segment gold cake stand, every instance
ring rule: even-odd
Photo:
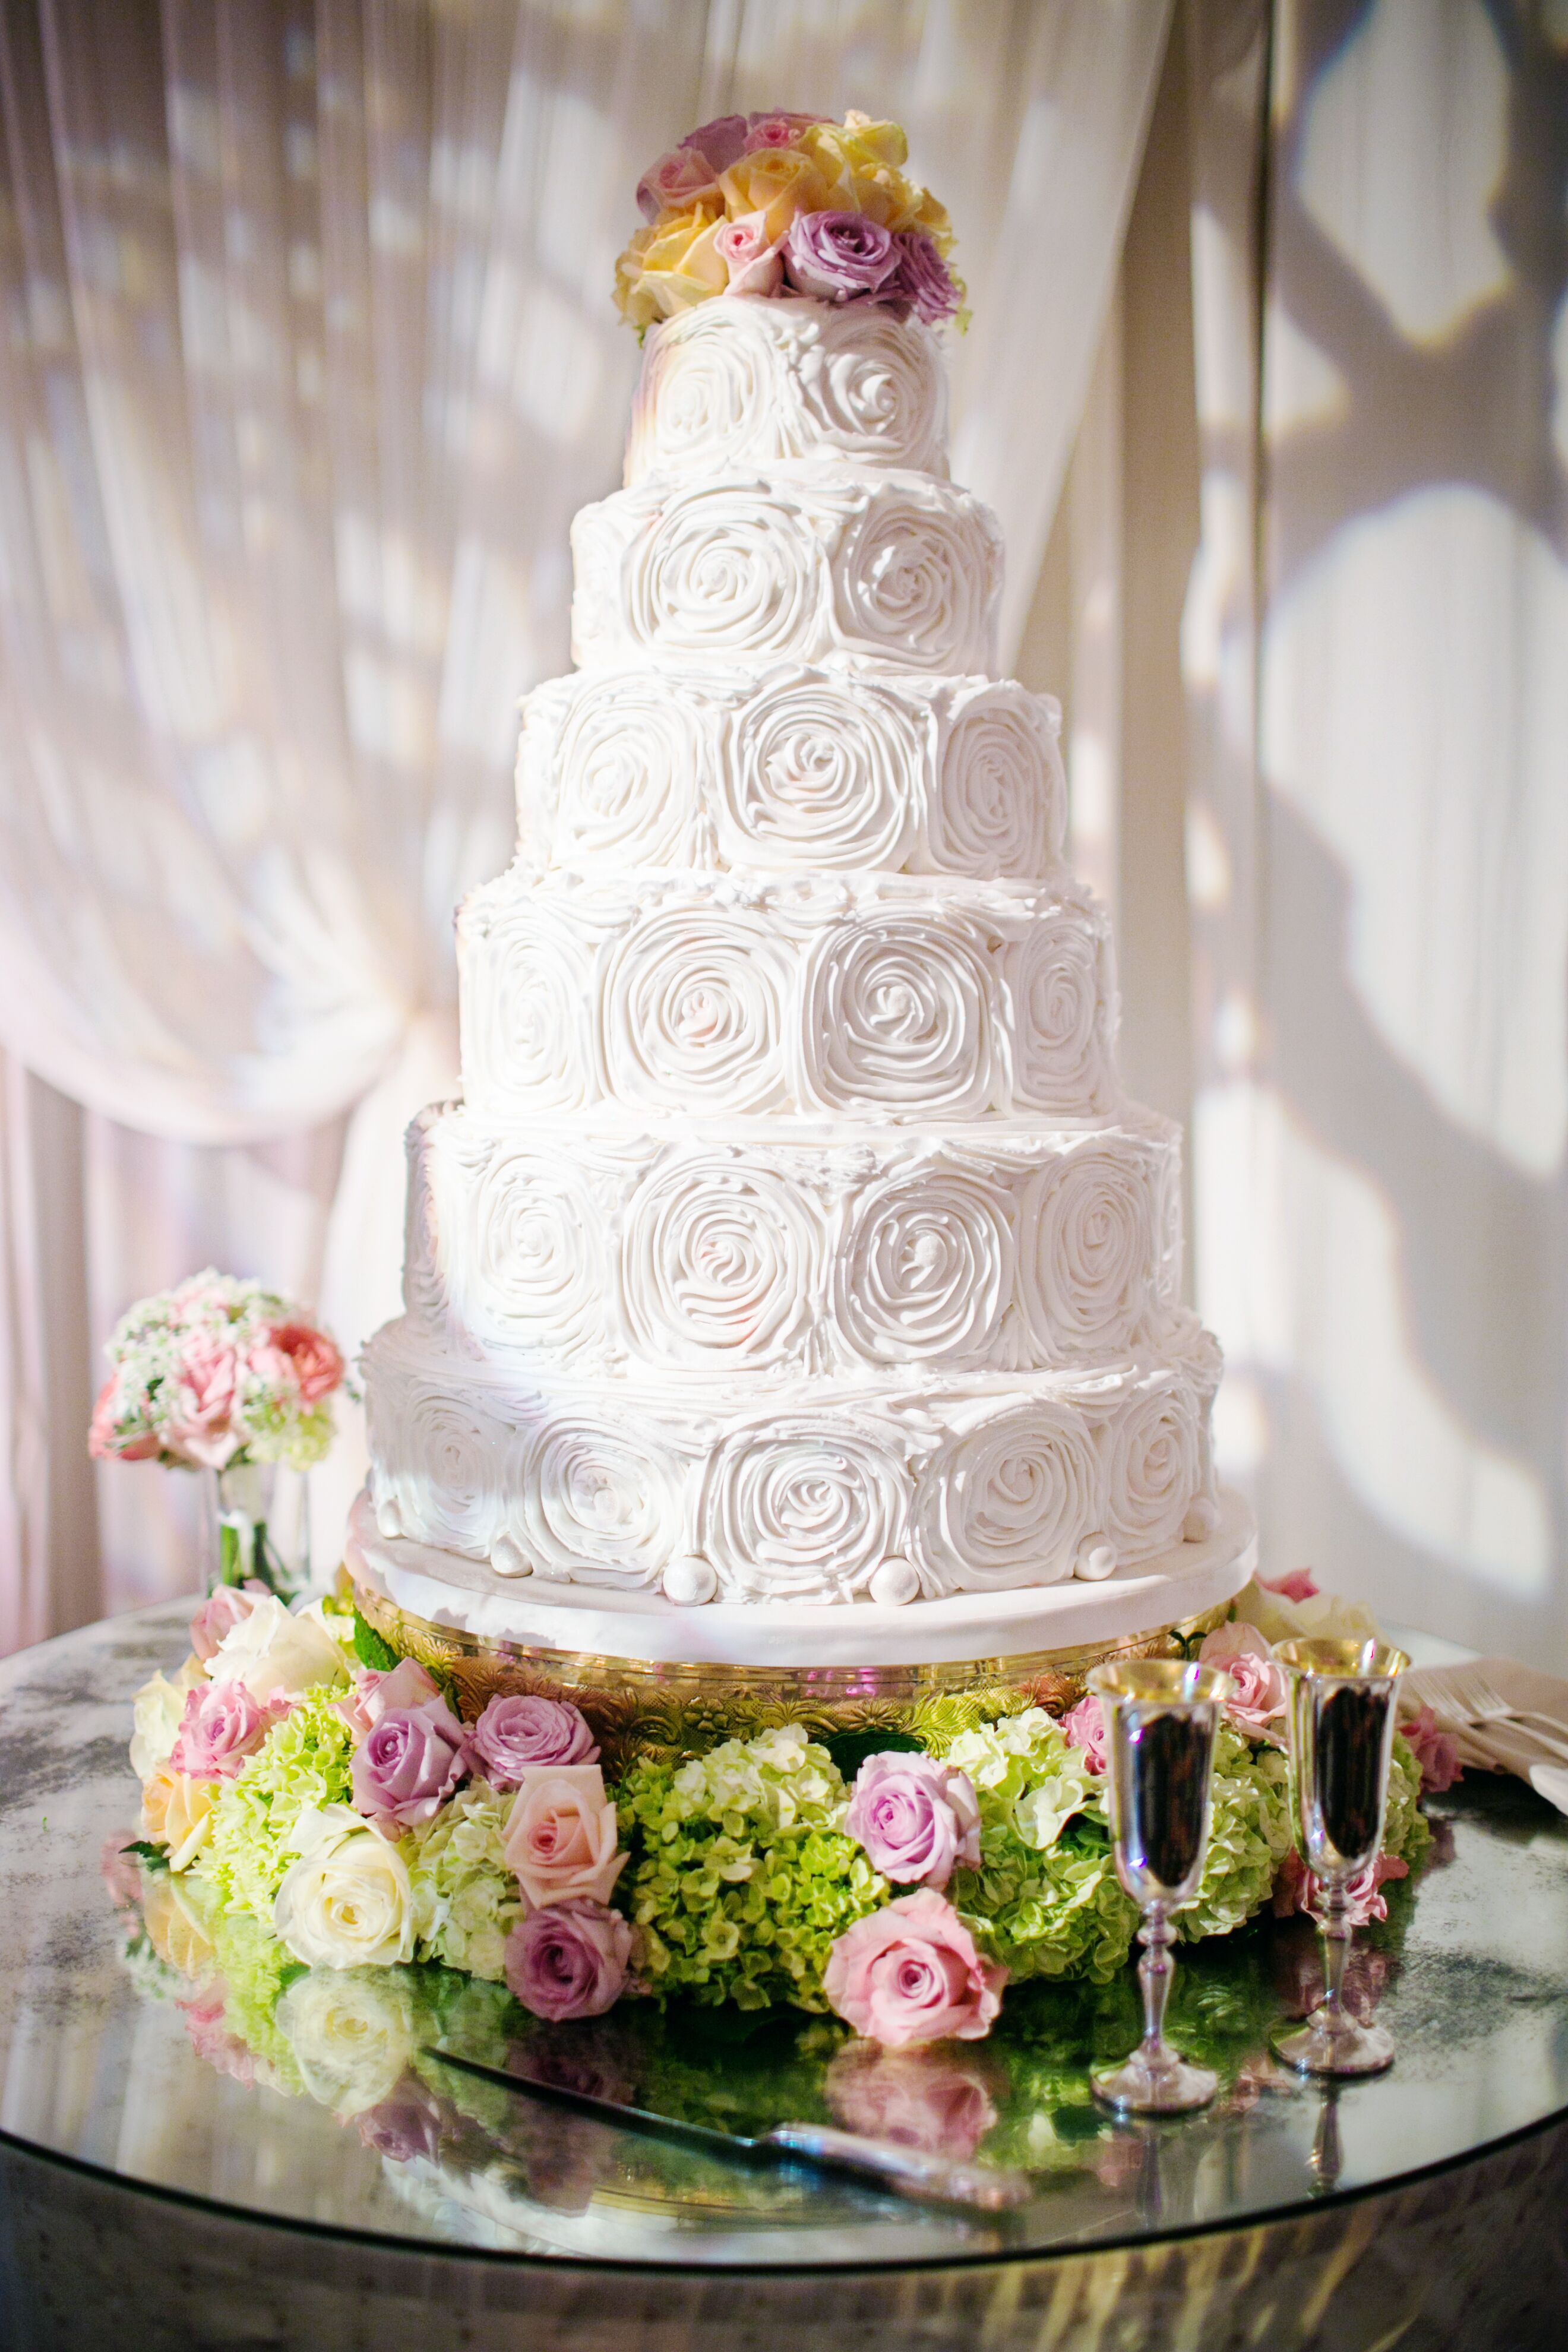
[[[497,1694],[535,1695],[571,1701],[586,1716],[609,1766],[622,1768],[637,1755],[670,1759],[782,1724],[798,1724],[820,1739],[847,1733],[902,1732],[940,1741],[977,1724],[1040,1706],[1059,1716],[1082,1696],[1089,1669],[1110,1658],[1190,1656],[1205,1633],[1226,1620],[1230,1603],[1110,1643],[922,1665],[763,1668],[710,1662],[646,1662],[597,1654],[528,1646],[439,1624],[404,1610],[344,1570],[343,1583],[366,1623],[397,1655],[415,1658],[447,1685],[465,1719],[473,1720]]]

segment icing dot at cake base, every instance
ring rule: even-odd
[[[673,1560],[665,1570],[661,1586],[666,1598],[678,1606],[700,1606],[711,1601],[717,1590],[718,1580],[715,1571],[707,1561],[693,1556]]]
[[[532,1562],[526,1558],[518,1543],[510,1535],[504,1533],[496,1538],[490,1552],[490,1564],[495,1573],[506,1578],[522,1577],[532,1573]]]
[[[1218,1525],[1218,1511],[1215,1502],[1205,1496],[1197,1496],[1191,1504],[1184,1518],[1183,1531],[1184,1540],[1194,1543],[1204,1541],[1213,1536]]]
[[[386,1540],[395,1540],[400,1538],[404,1531],[400,1514],[395,1501],[390,1497],[385,1497],[375,1506],[374,1517],[377,1532]]]
[[[1096,1533],[1087,1537],[1079,1546],[1074,1563],[1073,1574],[1078,1579],[1088,1581],[1104,1580],[1114,1574],[1117,1563],[1114,1549],[1103,1535]]]
[[[870,1578],[868,1588],[870,1599],[875,1602],[889,1606],[903,1606],[916,1599],[920,1590],[917,1571],[910,1561],[900,1559],[889,1559],[881,1562]]]

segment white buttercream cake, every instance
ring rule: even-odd
[[[458,919],[465,1100],[428,1110],[412,1127],[405,1313],[366,1351],[372,1475],[351,1535],[351,1565],[415,1613],[535,1646],[756,1664],[890,1664],[1111,1641],[1220,1603],[1246,1580],[1247,1516],[1215,1488],[1207,1433],[1220,1352],[1182,1300],[1178,1131],[1121,1094],[1107,919],[1062,863],[1066,813],[1056,704],[991,675],[1002,551],[994,517],[946,478],[945,370],[932,332],[876,306],[733,296],[680,313],[648,334],[622,489],[576,518],[573,676],[539,688],[524,704],[517,861],[468,900]]]

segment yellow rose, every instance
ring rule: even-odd
[[[901,173],[884,166],[854,171],[847,181],[852,208],[892,232],[900,232],[915,225],[921,192]]]
[[[710,205],[698,204],[680,213],[665,215],[652,226],[636,234],[617,261],[616,298],[623,316],[639,330],[724,290],[728,281],[728,270],[713,242],[724,216]]]
[[[918,200],[913,215],[907,226],[931,237],[943,259],[951,254],[954,241],[950,217],[945,207],[927,190],[916,188],[913,192]]]
[[[902,127],[889,120],[876,120],[856,110],[848,110],[839,136],[847,153],[872,165],[882,164],[900,169],[908,161],[908,140]]]
[[[214,1959],[214,1947],[185,1890],[171,1874],[150,1874],[142,1906],[143,1925],[158,1958],[187,1978],[199,1980],[208,1974]]]
[[[816,164],[830,185],[847,185],[858,176],[868,176],[891,170],[895,174],[907,160],[908,142],[900,127],[893,122],[872,122],[869,118],[851,114],[842,127],[830,123],[812,125],[801,137],[801,148]]]
[[[743,155],[721,175],[720,184],[731,219],[761,213],[766,239],[771,245],[784,236],[797,215],[834,208],[828,180],[810,157],[797,148],[765,148]]]
[[[173,1772],[166,1764],[153,1775],[143,1790],[142,1825],[144,1837],[167,1848],[170,1870],[180,1872],[187,1869],[202,1851],[220,1783]]]

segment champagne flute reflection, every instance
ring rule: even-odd
[[[1270,2044],[1279,2060],[1301,2072],[1333,2077],[1376,2074],[1393,2063],[1394,2045],[1386,2028],[1358,2020],[1343,2000],[1345,1969],[1353,1930],[1351,1884],[1376,1860],[1383,1834],[1395,1709],[1395,1678],[1410,1663],[1403,1652],[1375,1642],[1299,1639],[1281,1644],[1276,1654],[1289,1674],[1292,1796],[1301,1859],[1322,1890],[1321,1925],[1325,1997],[1302,2027],[1274,2032]]]
[[[1142,1915],[1139,1971],[1144,2011],[1144,2038],[1125,2063],[1092,2070],[1095,2096],[1120,2112],[1174,2114],[1206,2105],[1218,2087],[1215,2074],[1184,2061],[1164,2039],[1163,2023],[1173,1974],[1171,1915],[1198,1887],[1208,1842],[1215,1739],[1219,1706],[1229,1690],[1228,1678],[1213,1667],[1171,1661],[1132,1660],[1096,1667],[1088,1686],[1100,1699],[1106,1717],[1110,1811],[1118,1876]]]

